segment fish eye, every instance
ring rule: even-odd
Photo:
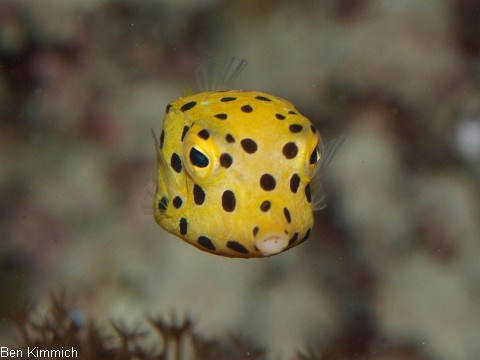
[[[318,147],[316,147],[312,152],[310,156],[309,163],[312,165],[317,163],[320,158],[320,155]]]
[[[320,166],[319,162],[321,161],[323,150],[323,144],[318,132],[316,134],[310,137],[307,141],[304,162],[304,170],[303,175],[305,176],[305,180],[311,179],[313,177],[317,167]]]
[[[219,158],[219,152],[214,140],[215,136],[210,136],[208,130],[201,126],[193,125],[185,135],[183,142],[183,149],[185,168],[193,181],[200,183],[205,183],[213,180],[217,173],[220,167]]]
[[[194,147],[192,147],[189,154],[189,157],[192,164],[193,165],[198,167],[203,168],[207,167],[209,164],[209,160],[207,156],[198,150]]]

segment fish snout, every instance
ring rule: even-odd
[[[268,256],[276,254],[282,252],[288,246],[289,240],[285,234],[277,233],[272,233],[274,234],[269,234],[262,237],[257,238],[255,242],[256,247],[264,256]]]
[[[286,203],[278,199],[271,199],[259,198],[256,202],[262,204],[260,207],[260,212],[250,214],[250,218],[251,224],[254,224],[253,233],[253,243],[256,249],[264,256],[269,256],[277,254],[285,250],[289,247],[292,233],[297,232],[295,218],[299,214],[296,212],[290,212],[289,208],[295,208],[290,204]]]

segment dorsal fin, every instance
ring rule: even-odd
[[[208,92],[213,91],[228,90],[232,89],[233,83],[238,77],[248,64],[248,61],[244,59],[240,59],[230,56],[218,57],[204,62],[199,66],[195,72],[196,84],[193,88],[185,88],[184,95],[191,95],[195,93]]]

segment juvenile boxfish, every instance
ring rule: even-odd
[[[343,141],[341,137],[324,147],[318,130],[289,101],[259,91],[217,90],[241,70],[245,64],[242,60],[234,69],[233,74],[221,74],[222,80],[212,85],[214,89],[179,98],[167,105],[161,133],[156,139],[157,161],[157,178],[153,209],[156,222],[164,229],[202,250],[218,255],[247,258],[271,256],[301,244],[310,236],[313,224],[313,211],[320,209],[325,205],[321,184],[323,169]],[[229,58],[226,62],[232,65],[234,60]]]

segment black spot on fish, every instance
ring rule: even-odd
[[[305,193],[307,201],[308,202],[310,203],[311,201],[311,196],[310,185],[308,184],[305,188]]]
[[[302,125],[297,124],[293,124],[289,126],[289,130],[293,133],[297,133],[301,131],[302,131],[303,127]]]
[[[226,137],[226,141],[230,143],[234,143],[235,141],[234,137],[230,134],[227,134]]]
[[[210,135],[209,132],[205,129],[202,130],[198,132],[198,136],[205,140],[207,140],[208,139]]]
[[[314,133],[315,135],[316,131],[316,128],[312,125],[311,124],[310,128],[313,134]]]
[[[246,254],[250,252],[243,246],[243,245],[238,242],[232,240],[227,242],[226,246],[230,249],[239,253]]]
[[[228,102],[236,100],[236,97],[223,97],[219,100],[222,102]]]
[[[294,115],[299,115],[294,111],[290,110],[289,112],[288,110],[288,113]]]
[[[250,105],[245,105],[241,107],[241,111],[245,113],[250,113],[254,110],[253,109]]]
[[[189,129],[189,127],[188,126],[184,126],[181,138],[182,143],[183,141],[185,136]]]
[[[181,235],[185,235],[187,233],[188,223],[186,219],[187,218],[181,218],[179,224],[180,229],[180,233]]]
[[[260,227],[256,226],[253,228],[253,233],[254,237],[258,234],[259,228]]]
[[[176,196],[173,200],[172,202],[175,208],[177,208],[177,209],[181,207],[183,203],[183,201],[181,197],[180,196]]]
[[[271,208],[271,202],[269,201],[263,201],[261,205],[260,206],[261,211],[266,212]]]
[[[236,204],[236,200],[235,196],[233,192],[229,190],[225,190],[222,196],[222,206],[224,210],[228,212],[232,212],[235,210]]]
[[[288,208],[284,208],[283,211],[284,209],[284,214],[287,221],[287,223],[289,223],[290,225],[291,221],[291,216],[289,211]]]
[[[291,239],[289,241],[288,247],[289,246],[293,245],[298,238],[298,234],[299,233],[295,232]]]
[[[163,196],[160,200],[158,204],[158,209],[162,212],[166,211],[168,204],[169,201],[167,197],[165,196]]]
[[[225,168],[229,168],[232,164],[233,160],[231,156],[229,154],[225,153],[223,153],[220,157],[220,162],[221,166]]]
[[[276,186],[276,182],[274,177],[272,175],[268,174],[263,174],[260,179],[260,185],[262,189],[266,191],[270,191],[274,190]]]
[[[254,98],[262,101],[271,102],[271,99],[268,98],[263,96],[257,96]]]
[[[296,144],[294,142],[290,142],[286,144],[285,144],[282,150],[284,156],[288,159],[294,159],[298,152],[298,148]]]
[[[311,233],[311,228],[308,228],[308,229],[304,236],[300,241],[299,244],[300,244],[307,240],[309,237]]]
[[[166,107],[166,112],[167,114],[170,110],[172,106],[172,105],[170,102]]]
[[[180,173],[182,170],[182,163],[180,157],[177,153],[173,153],[171,157],[170,166],[178,173]]]
[[[228,116],[228,115],[224,113],[219,113],[221,114],[217,114],[213,116],[221,120],[226,120]]]
[[[196,184],[195,184],[193,189],[194,201],[197,205],[201,205],[204,203],[205,199],[205,193],[203,189],[203,188]]]
[[[298,174],[295,174],[291,177],[290,182],[290,188],[293,193],[296,193],[298,189],[300,182],[300,178]]]
[[[183,112],[187,111],[191,109],[198,104],[196,103],[198,102],[192,101],[187,103],[186,103],[180,107],[180,110]]]
[[[285,118],[285,116],[281,114],[277,113],[276,115],[275,113],[275,117],[279,120],[284,120]]]
[[[164,142],[165,132],[163,128],[160,136],[159,143],[160,149],[162,149],[164,144]]]
[[[197,241],[198,244],[207,249],[212,250],[216,250],[216,248],[213,243],[212,240],[205,236],[200,236]]]
[[[241,140],[241,145],[244,150],[248,153],[251,154],[256,152],[258,148],[258,147],[255,141],[251,139],[247,138]]]

